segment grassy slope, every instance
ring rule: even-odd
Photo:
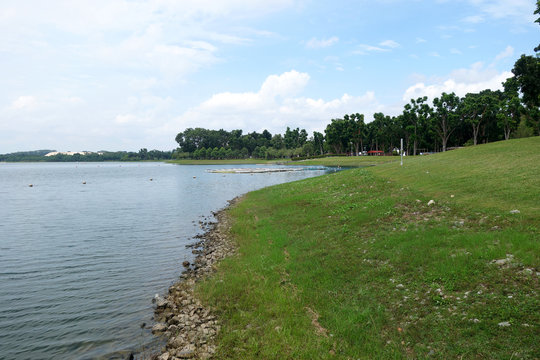
[[[318,159],[312,159],[300,161],[296,161],[289,163],[292,165],[313,165],[336,166],[341,166],[345,167],[350,166],[354,167],[357,166],[365,166],[374,165],[391,162],[399,162],[400,158],[396,156],[359,156],[357,157],[330,157]]]
[[[365,169],[356,169],[252,192],[231,213],[236,223],[231,231],[239,245],[239,255],[222,263],[217,274],[199,288],[200,294],[214,307],[223,320],[218,358],[291,359],[336,358],[340,359],[375,358],[540,358],[537,342],[540,335],[539,293],[540,249],[540,215],[538,209],[540,169],[540,137],[492,144],[436,155],[407,159],[404,167],[392,163]],[[493,264],[493,259],[512,259],[501,265]],[[521,214],[511,215],[510,209],[519,209]],[[435,205],[427,206],[428,199],[435,199]],[[509,321],[509,327],[497,325]]]

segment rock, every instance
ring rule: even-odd
[[[395,288],[399,289],[403,289],[406,287],[402,284],[399,284],[395,286],[397,287]]]
[[[429,200],[427,204],[429,206],[436,204],[435,203],[435,201],[433,200]]]
[[[183,261],[182,265],[186,268],[188,268],[190,266],[190,262],[188,261]]]
[[[181,321],[179,317],[178,316],[174,316],[169,320],[169,324],[173,325],[177,325],[180,324]]]
[[[174,325],[170,325],[167,330],[171,333],[174,334],[178,331],[178,326]]]
[[[161,360],[168,360],[170,356],[169,352],[166,352],[162,354],[156,359]]]
[[[498,326],[501,327],[507,327],[511,326],[510,322],[506,321],[504,322],[502,322],[498,323]]]
[[[521,212],[519,210],[515,209],[513,210],[512,211],[511,209],[510,214],[518,214]]]
[[[166,307],[170,305],[168,301],[162,297],[158,295],[156,295],[155,300],[156,305],[158,308],[162,308]]]
[[[177,335],[179,336],[173,338],[169,340],[168,345],[169,348],[179,348],[185,345],[185,341],[184,339],[181,335]]]
[[[196,353],[195,352],[195,346],[192,344],[188,344],[190,345],[185,346],[182,350],[176,353],[176,357],[180,358],[181,359],[189,359],[195,357]]]
[[[167,330],[167,326],[165,324],[161,323],[156,323],[152,328],[152,333],[159,333],[163,332]]]

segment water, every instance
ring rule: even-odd
[[[200,230],[198,220],[227,205],[227,200],[252,190],[271,185],[323,174],[324,169],[266,174],[209,174],[206,169],[239,166],[182,166],[158,163],[40,163],[36,164],[0,164],[0,359],[54,359],[126,358],[127,353],[153,347],[156,340],[147,329],[140,328],[142,323],[151,324],[153,312],[151,300],[155,293],[163,294],[182,272],[182,261],[192,259],[191,251],[185,247]]]

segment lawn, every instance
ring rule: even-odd
[[[222,262],[214,276],[199,285],[197,292],[215,311],[222,323],[217,358],[268,359],[478,358],[495,359],[539,358],[540,312],[539,287],[540,255],[540,137],[477,146],[424,157],[407,157],[403,166],[396,162],[349,170],[251,192],[229,212],[234,224],[230,234],[238,245],[238,254]]]

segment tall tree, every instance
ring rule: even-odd
[[[413,155],[417,154],[418,143],[419,137],[419,128],[425,124],[431,112],[431,108],[427,102],[427,96],[419,97],[420,98],[410,100],[410,104],[406,104],[404,108],[404,119],[408,122],[406,130],[413,142]]]
[[[433,119],[434,123],[434,127],[441,140],[442,146],[442,151],[445,152],[449,138],[459,123],[459,117],[457,112],[460,102],[460,98],[453,92],[449,94],[443,92],[441,96],[434,99],[433,103],[435,111],[435,115]]]
[[[365,128],[364,115],[362,114],[357,113],[353,114],[344,116],[348,133],[348,142],[353,144],[355,150],[355,154],[358,155],[360,150],[363,150],[363,142],[365,135]]]
[[[313,139],[315,148],[319,151],[319,152],[321,156],[324,152],[323,150],[324,140],[324,136],[322,133],[314,131],[313,134]]]
[[[534,21],[540,25],[540,4],[540,0],[537,0],[536,5],[536,9],[534,13],[534,14],[539,15],[539,17]],[[540,50],[540,43],[534,50],[535,52],[539,52]]]
[[[348,135],[348,129],[347,122],[343,119],[332,119],[330,124],[328,124],[325,130],[326,142],[333,148],[334,152],[338,154],[342,153],[346,149],[349,140]]]
[[[487,89],[477,93],[467,93],[460,103],[460,107],[458,110],[464,122],[472,127],[473,144],[477,145],[478,136],[481,125],[485,125],[489,119],[495,119],[500,105],[499,100],[500,93]]]
[[[509,139],[512,131],[516,130],[519,123],[520,114],[524,111],[519,97],[517,79],[514,77],[509,78],[503,83],[504,89],[500,102],[501,111],[497,116],[497,122],[503,130],[505,140]]]
[[[540,106],[540,58],[531,56],[522,55],[515,63],[512,72],[515,76],[518,85],[520,90],[523,95],[523,100],[524,104],[531,108]]]

